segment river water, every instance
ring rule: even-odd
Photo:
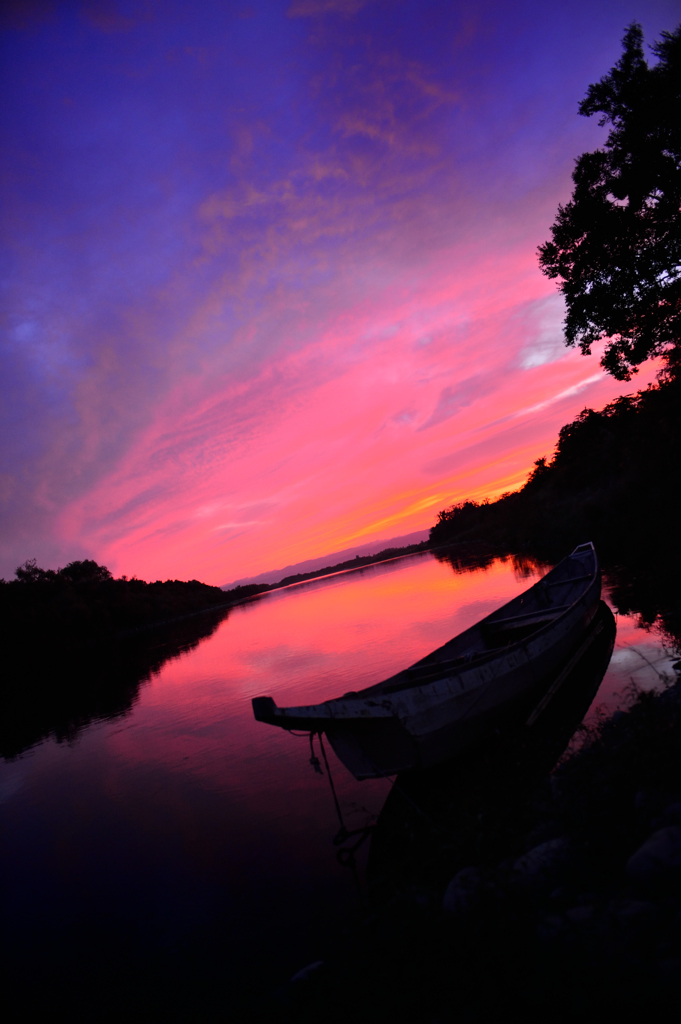
[[[68,743],[49,739],[0,766],[3,828],[0,843],[4,960],[12,978],[23,986],[24,1000],[70,998],[73,1006],[99,999],[98,1014],[145,991],[154,1002],[161,989],[168,1004],[219,989],[232,1006],[249,993],[276,988],[306,965],[323,957],[333,940],[362,913],[362,846],[356,874],[339,863],[331,840],[339,827],[327,777],[312,770],[308,740],[253,721],[250,698],[269,693],[279,705],[312,703],[369,685],[413,662],[530,585],[544,570],[508,559],[460,572],[426,552],[276,591],[236,608],[200,646],[172,659],[141,686],[128,713],[89,724]],[[589,714],[614,711],[631,681],[647,690],[673,678],[670,654],[655,634],[638,628],[633,618],[620,615],[614,657]],[[356,782],[326,748],[347,827],[356,829],[376,819],[390,787],[389,780]]]

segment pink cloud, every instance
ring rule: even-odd
[[[600,375],[597,356],[585,359],[562,346],[560,300],[537,268],[536,251],[568,189],[573,155],[598,141],[601,132],[574,114],[579,94],[617,51],[621,17],[584,8],[593,32],[570,29],[548,8],[530,5],[525,22],[507,8],[432,5],[428,20],[380,4],[305,1],[288,9],[267,5],[250,19],[233,15],[229,5],[206,5],[205,22],[180,5],[164,16],[145,4],[133,26],[117,3],[90,4],[76,31],[57,5],[38,46],[27,32],[10,55],[17,102],[7,153],[13,153],[7,233],[13,270],[9,279],[4,411],[7,457],[0,473],[4,574],[33,554],[49,565],[87,554],[128,575],[196,577],[219,583],[369,539],[428,527],[441,506],[467,496],[491,495],[520,484],[535,458],[550,453],[558,428],[587,404],[598,406],[626,388]],[[548,39],[563,56],[547,62]],[[64,59],[64,38],[79,58]]]
[[[552,291],[521,253],[503,252],[496,267],[471,261],[454,250],[441,271],[414,292],[397,285],[377,293],[373,305],[361,302],[339,312],[309,305],[303,315],[308,344],[293,352],[281,351],[258,376],[242,382],[204,372],[193,384],[178,384],[112,476],[64,514],[62,530],[84,537],[118,570],[150,577],[197,575],[214,583],[265,570],[275,563],[291,562],[363,540],[429,526],[441,506],[464,497],[499,493],[521,483],[535,458],[549,453],[559,427],[588,403],[598,406],[624,389],[599,371],[597,361],[561,349],[536,365],[524,366],[521,354],[542,338],[545,325],[526,312],[535,304],[542,310]],[[262,316],[277,320],[280,310],[275,302]],[[318,328],[316,340],[308,325],[313,316]],[[452,276],[449,266],[463,268]]]

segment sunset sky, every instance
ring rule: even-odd
[[[638,19],[649,43],[681,21],[681,4],[667,0],[568,0],[564,2],[427,0],[25,0],[2,7],[2,147],[3,236],[1,576],[32,556],[46,568],[91,556],[118,574],[225,582],[341,549],[431,526],[439,508],[466,497],[492,496],[521,484],[536,457],[550,454],[559,428],[586,405],[595,407],[654,378],[653,366],[625,386],[603,375],[596,352],[588,359],[562,345],[562,306],[555,287],[537,268],[536,247],[546,239],[559,202],[568,201],[575,157],[603,142],[607,130],[576,114],[580,98],[618,59],[625,26]]]

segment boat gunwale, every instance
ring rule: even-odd
[[[600,569],[593,543],[589,542],[576,548],[533,585],[413,665],[397,674],[407,673],[428,660],[452,642],[469,632],[480,631],[505,609],[537,588],[571,584],[589,580],[575,600],[561,610],[547,622],[529,635],[505,646],[483,651],[457,666],[453,672],[444,671],[439,677],[419,683],[416,679],[407,679],[393,687],[382,688],[393,676],[356,693],[352,692],[314,705],[278,707],[271,697],[253,698],[253,710],[257,720],[287,729],[305,728],[318,729],[324,723],[345,721],[354,722],[396,718],[398,714],[389,697],[409,691],[421,695],[424,691],[458,678],[462,683],[467,675],[477,672],[492,662],[506,660],[524,649],[527,660],[532,661],[526,646],[544,640],[549,631],[556,629],[587,596],[590,589],[600,581]],[[572,579],[550,581],[548,577],[572,558],[591,555],[593,562],[593,571]],[[479,680],[476,685],[485,685],[490,680]],[[475,688],[462,686],[461,692]],[[432,664],[434,672],[438,664],[435,660]],[[447,684],[447,691],[451,695],[451,687]]]

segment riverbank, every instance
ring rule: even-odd
[[[54,656],[56,652],[90,648],[115,640],[125,640],[143,632],[167,626],[194,615],[229,608],[265,593],[326,576],[358,569],[380,562],[427,550],[432,546],[429,540],[399,548],[390,547],[369,556],[360,556],[312,571],[287,576],[272,584],[250,584],[224,589],[199,582],[173,580],[149,582],[135,578],[113,578],[108,569],[91,560],[73,562],[59,570],[44,570],[29,561],[17,569],[17,578],[11,581],[0,580],[0,616],[8,635],[16,644],[38,635],[41,639],[39,647]]]
[[[0,611],[6,639],[5,669],[0,690],[0,757],[14,758],[49,736],[69,741],[93,721],[127,714],[136,700],[141,686],[171,659],[192,649],[214,632],[236,606],[255,600],[267,592],[329,575],[362,570],[374,563],[425,550],[422,543],[402,549],[390,548],[368,558],[364,556],[313,572],[287,577],[275,584],[248,584],[224,590],[194,581],[147,582],[136,579],[114,579],[107,569],[93,561],[75,562],[58,571],[43,570],[30,561],[19,568],[15,581],[0,583]]]
[[[678,500],[673,497],[674,455],[681,446],[681,377],[671,376],[656,385],[632,395],[621,397],[598,412],[587,408],[575,420],[561,429],[553,456],[539,458],[524,487],[493,502],[464,501],[441,511],[430,535],[431,544],[478,545],[493,554],[524,553],[548,564],[554,563],[581,543],[593,540],[610,584],[615,604],[621,612],[636,611],[647,625],[659,620],[672,638],[681,642],[681,593],[677,584],[681,570],[681,545],[677,539]]]
[[[581,748],[563,756],[553,773],[521,770],[509,746],[486,763],[480,758],[463,775],[461,766],[431,774],[430,779],[402,780],[402,795],[394,789],[387,802],[402,808],[401,821],[389,838],[419,853],[402,859],[401,871],[394,872],[389,896],[374,889],[370,910],[349,936],[320,948],[319,965],[286,985],[272,997],[266,1010],[271,1021],[301,1024],[315,1019],[321,1002],[330,1022],[393,1020],[444,1022],[501,1020],[515,1014],[531,1019],[603,1021],[616,1014],[662,1012],[675,999],[681,954],[681,682],[658,694],[641,694],[633,706],[582,737]]]
[[[8,641],[8,652],[22,659],[31,660],[90,649],[181,621],[187,617],[228,608],[267,590],[267,586],[244,586],[228,591],[196,581],[165,580],[150,583],[136,578],[114,578],[107,568],[91,560],[73,562],[58,570],[43,570],[31,560],[18,568],[14,581],[0,581],[0,616]]]
[[[399,547],[389,547],[370,555],[358,555],[353,558],[318,569],[285,576],[277,582],[268,585],[264,585],[267,589],[274,590],[341,572],[346,572],[407,555],[429,550],[433,545],[429,539],[420,542]]]

